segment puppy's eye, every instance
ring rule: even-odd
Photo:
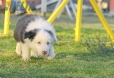
[[[41,44],[41,42],[38,42],[38,44]]]
[[[50,44],[48,41],[47,44]]]

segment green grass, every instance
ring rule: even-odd
[[[12,33],[13,35],[13,30],[17,20],[13,19],[14,18],[19,18],[19,16],[14,17],[12,16],[9,36],[5,37],[0,37],[0,78],[113,78],[114,76],[114,50],[111,51],[113,52],[107,53],[97,53],[99,52],[93,53],[86,49],[84,41],[88,40],[89,38],[94,39],[96,36],[96,34],[100,34],[100,39],[102,39],[102,41],[106,38],[108,38],[109,43],[111,41],[108,36],[105,30],[102,26],[98,20],[99,19],[95,16],[84,17],[82,26],[81,31],[81,41],[79,42],[75,42],[74,39],[74,34],[75,20],[71,21],[68,17],[61,17],[61,19],[55,21],[53,24],[55,27],[57,34],[58,42],[54,45],[56,56],[53,60],[47,60],[46,58],[40,57],[36,59],[36,58],[33,57],[32,56],[30,61],[23,61],[20,56],[17,55],[15,51],[15,48],[16,42],[13,38]],[[114,30],[114,24],[112,20],[111,23],[111,29]],[[108,17],[109,20],[114,19],[114,18],[110,18]],[[4,25],[0,23],[0,28],[2,29],[1,25]],[[93,20],[92,21],[90,20],[94,18],[95,22]],[[90,46],[90,48],[94,47],[95,46]],[[0,32],[2,31],[1,29]]]

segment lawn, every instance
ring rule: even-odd
[[[4,37],[0,37],[0,78],[114,78],[114,55],[113,44],[108,44],[106,43],[111,43],[111,41],[107,33],[97,17],[98,16],[83,16],[81,30],[81,38],[80,42],[75,42],[74,40],[74,36],[75,18],[74,20],[70,20],[66,15],[64,15],[59,19],[55,20],[52,24],[53,24],[56,30],[57,34],[58,42],[54,45],[56,56],[53,60],[47,60],[46,58],[42,57],[37,58],[31,57],[31,60],[29,61],[23,61],[21,57],[16,54],[15,49],[16,42],[13,38],[12,33],[13,35],[13,30],[17,21],[21,16],[19,16],[11,15],[11,22],[9,36]],[[114,31],[114,17],[106,17],[106,18],[108,21],[112,30]],[[0,17],[0,32],[3,32],[3,19],[1,14]],[[94,52],[91,51],[95,50],[94,51]]]

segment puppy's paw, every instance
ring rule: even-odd
[[[16,52],[19,56],[20,55],[22,54],[21,47],[20,43],[18,42],[16,46]]]
[[[48,56],[47,59],[50,60],[51,60],[55,57]]]
[[[30,55],[36,58],[38,58],[38,55],[34,54],[35,55]]]
[[[30,57],[23,57],[22,60],[27,61],[27,60],[31,60]]]
[[[38,56],[36,52],[33,52],[31,49],[31,56],[35,56],[33,57],[38,58]]]
[[[21,56],[22,54],[21,49],[17,48],[16,49],[16,53]]]
[[[16,51],[16,53],[20,56],[23,54],[19,51],[20,52]]]

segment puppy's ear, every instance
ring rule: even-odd
[[[54,40],[55,43],[57,40],[55,32],[53,32],[49,30],[44,30],[50,34],[50,35]]]
[[[33,40],[38,30],[34,29],[36,30],[32,30],[28,32],[25,32],[25,34],[24,39],[28,38],[32,40],[32,38]]]

